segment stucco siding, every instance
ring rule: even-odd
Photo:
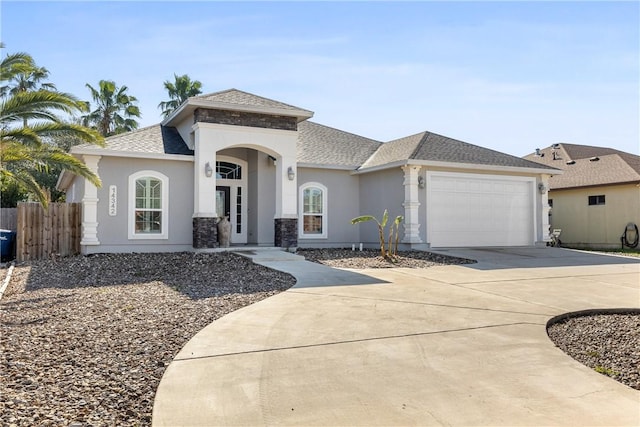
[[[307,183],[319,183],[327,188],[327,238],[321,239],[313,239],[303,238],[299,235],[298,246],[303,247],[349,247],[360,242],[360,236],[359,226],[351,225],[350,220],[359,215],[359,176],[350,174],[350,171],[312,168],[298,168],[297,181],[299,188]],[[302,221],[302,212],[298,212],[298,221]]]
[[[98,239],[101,245],[85,247],[87,253],[107,252],[148,251],[166,251],[185,250],[192,247],[193,182],[193,163],[185,161],[169,161],[123,158],[102,157],[99,163],[99,174],[102,180],[102,187],[98,189]],[[146,170],[158,172],[168,177],[168,239],[129,239],[128,230],[130,218],[129,195],[129,175]],[[109,215],[109,188],[115,186],[117,193],[116,200],[116,215]],[[210,193],[215,194],[213,188]]]
[[[549,191],[549,198],[553,200],[550,222],[552,228],[562,228],[561,240],[564,245],[579,247],[591,247],[595,248],[620,247],[620,238],[628,222],[632,222],[640,226],[640,187],[634,184],[560,190]],[[605,195],[605,205],[588,205],[589,196],[598,196]]]
[[[65,195],[65,201],[68,203],[77,203],[81,202],[84,192],[84,186],[85,182],[83,178],[75,176],[72,181],[72,182],[66,190]]]
[[[360,211],[359,215],[372,215],[380,219],[385,209],[389,210],[389,217],[392,219],[399,215],[405,215],[403,204],[404,200],[404,172],[399,168],[394,168],[360,175],[360,192],[359,196],[360,202]],[[368,223],[363,223],[357,226],[360,230],[360,240],[369,247],[375,247],[379,243],[377,224],[370,222]],[[401,226],[400,237],[402,238],[403,234],[403,230]]]
[[[192,149],[194,148],[194,143],[193,126],[194,122],[192,116],[189,116],[181,121],[177,124],[175,126],[178,132],[189,148]]]
[[[275,195],[276,169],[272,161],[267,154],[254,150],[249,150],[248,155],[249,166],[248,185],[248,243],[261,246],[272,246],[274,243],[274,220],[276,205]]]

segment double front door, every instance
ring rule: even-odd
[[[230,185],[228,186],[222,185],[216,187],[216,213],[219,218],[226,216],[231,223],[231,243],[238,244],[243,244],[247,242],[246,225],[246,210],[244,206],[245,201],[244,188],[240,185]]]

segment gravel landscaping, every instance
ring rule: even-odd
[[[246,258],[228,253],[202,254],[201,253],[99,255],[35,262],[30,265],[16,266],[10,283],[0,303],[0,426],[127,426],[150,425],[154,395],[165,368],[184,344],[196,333],[217,318],[291,287],[296,282],[291,276],[256,265]],[[2,269],[0,277],[4,277],[7,269]]]
[[[475,263],[475,260],[471,260],[442,255],[424,251],[403,251],[399,252],[394,262],[385,259],[380,256],[380,250],[366,249],[362,251],[347,249],[298,249],[297,254],[304,256],[307,260],[338,268],[364,269],[373,268],[427,268],[440,265],[463,264]]]
[[[125,254],[106,254],[35,262],[16,266],[10,283],[0,303],[0,426],[131,426],[150,425],[154,395],[165,369],[185,343],[202,328],[224,315],[287,289],[295,283],[294,277],[255,264],[243,257],[230,253]],[[640,391],[640,312],[624,314],[611,314],[573,317],[548,326],[549,336],[557,346],[580,362]],[[359,269],[400,267],[423,268],[442,265],[471,263],[475,261],[417,251],[401,252],[394,263],[382,259],[376,250],[352,251],[348,249],[301,249],[297,252],[309,260],[335,267]],[[4,267],[0,272],[0,284],[8,271]]]
[[[640,391],[640,309],[626,313],[596,314],[571,317],[550,325],[547,331],[550,338],[559,348],[579,362],[632,388]]]

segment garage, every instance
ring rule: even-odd
[[[527,246],[533,244],[535,234],[534,223],[534,178],[526,177],[472,174],[445,172],[427,172],[427,239],[432,247],[472,247],[495,246]]]

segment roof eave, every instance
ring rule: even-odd
[[[475,170],[487,170],[497,172],[525,173],[530,174],[532,173],[539,174],[559,175],[565,173],[562,170],[553,168],[544,168],[522,167],[494,165],[463,163],[411,159],[398,161],[376,166],[357,169],[357,173],[367,173],[397,167],[408,165],[416,165],[428,167],[436,167]]]
[[[67,170],[63,170],[61,174],[59,176],[55,187],[57,191],[66,191],[73,181],[75,174]]]
[[[145,159],[164,160],[194,161],[194,156],[186,154],[175,154],[155,153],[128,151],[83,148],[82,149],[74,148],[71,152],[72,154],[83,155],[92,155],[112,157],[135,158]]]
[[[326,169],[337,170],[354,171],[358,167],[356,166],[333,164],[310,163],[308,162],[298,162],[297,165],[298,168],[307,168]]]
[[[588,188],[593,188],[610,186],[625,185],[634,185],[640,187],[640,180],[636,180],[634,181],[624,181],[605,183],[594,184],[578,185],[570,186],[554,187],[550,186],[549,190],[551,191],[566,190],[570,190]]]

